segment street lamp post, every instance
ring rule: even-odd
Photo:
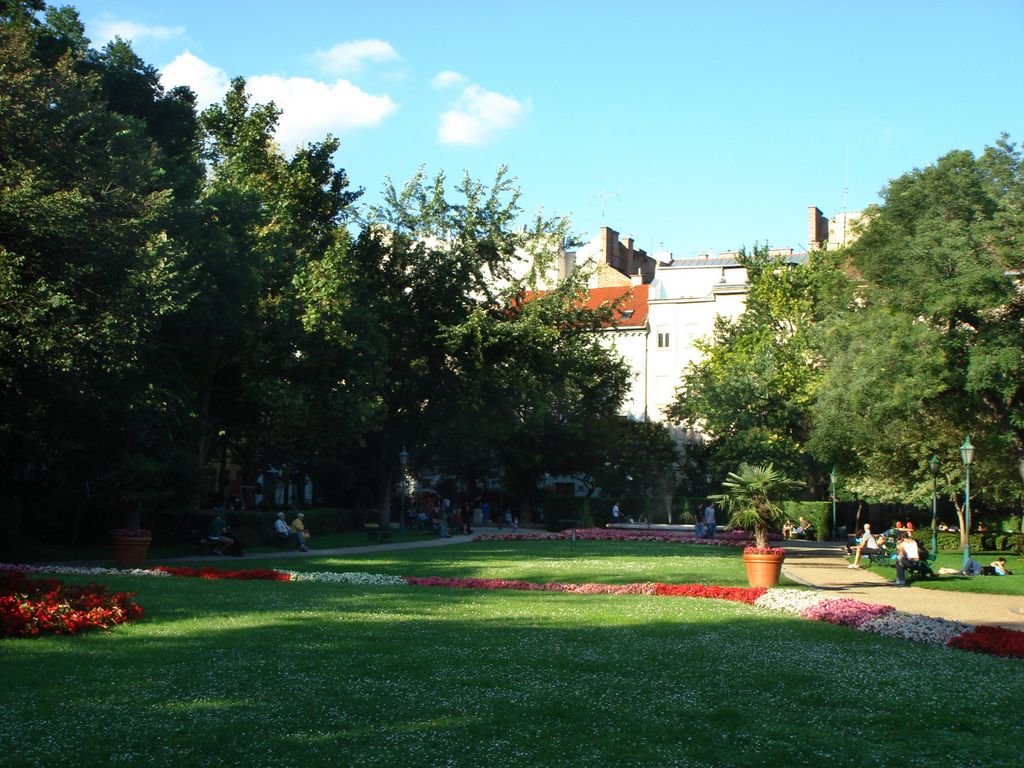
[[[836,475],[834,466],[830,474],[832,514],[832,541],[838,540],[838,537],[836,525],[837,521],[836,510],[836,491],[835,493]]]
[[[399,458],[401,469],[401,481],[400,518],[400,538],[404,538],[405,526],[405,504],[407,492],[406,481],[406,471],[409,455],[404,446],[399,454]]]
[[[937,553],[937,507],[936,482],[940,466],[937,456],[933,455],[928,462],[928,470],[932,478],[932,495],[931,550],[932,554]]]
[[[960,449],[961,456],[965,469],[965,522],[963,556],[964,568],[966,569],[968,561],[970,558],[970,550],[969,539],[971,527],[970,514],[970,467],[973,461],[976,448],[970,442],[970,438],[968,435]]]

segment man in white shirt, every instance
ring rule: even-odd
[[[854,562],[846,567],[853,569],[860,568],[859,561],[863,552],[867,549],[869,555],[879,547],[878,542],[872,534],[870,524],[866,523],[864,526],[864,531],[859,543],[856,548],[855,553]]]
[[[896,573],[897,579],[893,583],[897,586],[906,586],[905,577],[905,570],[912,563],[920,560],[920,554],[917,542],[907,534],[902,534],[899,539],[897,550],[898,555],[896,563]]]

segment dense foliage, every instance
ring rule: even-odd
[[[718,474],[742,461],[770,461],[789,474],[804,478],[813,496],[824,496],[829,469],[836,467],[844,490],[872,500],[927,504],[932,488],[926,462],[934,454],[940,459],[939,490],[961,507],[964,472],[957,447],[969,433],[978,449],[972,470],[973,490],[991,505],[1019,505],[1024,474],[1024,293],[1021,289],[1024,247],[1024,169],[1019,148],[1004,137],[977,157],[969,151],[952,151],[927,168],[914,170],[892,181],[882,193],[883,203],[868,209],[856,241],[844,250],[811,252],[804,263],[771,258],[762,249],[742,256],[750,281],[747,312],[735,321],[721,320],[704,346],[705,358],[688,369],[669,417],[707,433],[706,459]]]
[[[566,221],[539,219],[533,228],[521,228],[518,190],[503,168],[490,186],[465,177],[453,199],[443,176],[430,178],[422,171],[404,186],[387,185],[382,205],[362,211],[345,171],[335,166],[340,142],[329,136],[286,157],[273,139],[279,112],[273,104],[252,104],[243,79],[235,79],[223,100],[199,115],[189,89],[163,90],[157,73],[119,39],[99,51],[91,48],[75,12],[25,0],[0,4],[0,493],[13,512],[3,543],[14,548],[21,529],[38,529],[38,520],[72,535],[123,523],[136,528],[145,512],[163,508],[194,508],[222,478],[228,456],[242,466],[241,482],[252,486],[261,468],[276,467],[283,476],[309,476],[324,502],[373,504],[389,515],[400,449],[407,446],[416,468],[449,472],[473,484],[490,473],[518,479],[526,492],[553,457],[568,472],[593,456],[584,423],[614,417],[625,388],[626,370],[591,334],[609,314],[581,309],[578,280],[528,302],[534,278],[568,236]]]

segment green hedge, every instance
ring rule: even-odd
[[[786,517],[796,523],[801,515],[810,521],[814,528],[815,539],[819,541],[827,541],[831,539],[832,512],[831,502],[817,501],[784,501],[782,506]]]
[[[286,512],[286,522],[291,523],[298,511],[303,511],[305,527],[314,535],[362,530],[364,523],[377,517],[375,510],[342,509],[338,508],[314,508],[305,510],[295,510]],[[229,510],[223,513],[231,528],[246,542],[254,543],[272,540],[273,525],[277,517],[277,511],[235,511]],[[189,514],[189,537],[205,534],[210,521],[217,512],[211,509]]]
[[[969,545],[972,551],[978,551],[1021,552],[1024,547],[1024,535],[1018,533],[987,532],[970,534]],[[938,532],[937,543],[939,551],[961,551],[960,534],[955,532]]]

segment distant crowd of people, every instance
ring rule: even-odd
[[[436,533],[442,538],[450,538],[453,530],[462,535],[469,535],[473,533],[475,525],[496,525],[499,529],[506,528],[519,530],[519,518],[508,509],[502,510],[493,509],[487,499],[479,499],[474,502],[467,501],[453,503],[451,499],[443,496],[439,501],[429,496],[414,517],[420,530]]]

